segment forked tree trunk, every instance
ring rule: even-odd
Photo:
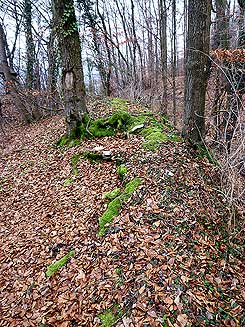
[[[189,140],[194,145],[203,143],[205,131],[205,120],[204,116],[205,112],[205,97],[210,64],[208,54],[209,54],[210,34],[211,6],[211,0],[189,0],[188,9],[188,21],[187,44],[187,51],[185,77],[185,97],[184,120],[184,124],[182,132],[183,137]]]
[[[56,27],[59,48],[61,56],[62,72],[62,84],[64,95],[65,112],[66,116],[67,132],[67,136],[69,137],[76,133],[79,126],[83,123],[85,115],[87,111],[85,100],[85,89],[81,56],[81,46],[73,0],[53,0],[54,19]]]

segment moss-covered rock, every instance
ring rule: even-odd
[[[118,132],[127,130],[127,127],[130,122],[131,118],[130,113],[120,110],[114,112],[111,116],[97,119],[90,122],[88,127],[85,129],[84,125],[80,127],[81,133],[81,139],[88,138],[95,138],[99,137],[112,136],[116,134]]]
[[[136,190],[140,184],[141,183],[141,179],[139,177],[135,177],[134,179],[129,182],[125,185],[125,191],[122,193],[121,198],[124,200],[122,201],[127,201],[130,197]]]
[[[49,277],[50,277],[55,273],[68,262],[69,258],[73,257],[75,255],[75,251],[70,251],[70,252],[59,260],[53,263],[49,266],[48,267],[46,271],[46,276]]]
[[[126,111],[128,104],[127,100],[116,98],[108,100],[116,111],[110,116],[104,117],[94,120],[91,119],[86,115],[83,122],[77,126],[76,130],[72,132],[69,138],[63,135],[57,143],[57,145],[64,146],[70,146],[77,145],[81,140],[88,139],[109,136],[113,136],[120,132],[124,132],[137,134],[141,134],[145,140],[143,147],[148,150],[153,150],[155,149],[164,142],[169,141],[178,141],[182,140],[176,135],[173,128],[169,124],[164,116],[155,117],[152,113],[141,113],[138,115],[133,115]]]
[[[112,200],[108,205],[106,210],[99,220],[99,229],[98,234],[99,236],[103,236],[106,232],[107,228],[106,225],[112,222],[115,217],[119,215],[119,212],[123,203],[125,203],[136,190],[140,184],[141,181],[140,178],[136,177],[128,183],[126,184],[125,189],[122,193]]]

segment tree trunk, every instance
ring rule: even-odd
[[[229,18],[226,13],[227,5],[227,0],[216,0],[215,2],[216,10],[216,14],[214,28],[213,43],[212,48],[214,49],[221,48],[228,49],[229,47]]]
[[[48,57],[48,72],[47,83],[48,99],[48,103],[51,113],[56,111],[57,109],[57,105],[58,95],[57,88],[58,66],[58,56],[57,45],[55,41],[55,35],[53,23],[51,25],[51,30],[47,47]]]
[[[167,114],[167,15],[166,0],[159,0],[159,6],[160,26],[160,38],[161,58],[161,71],[163,90],[161,101],[161,111],[163,114]]]
[[[173,99],[172,104],[173,102],[173,121],[175,127],[176,125],[176,81],[177,61],[177,40],[176,35],[177,31],[176,26],[176,0],[172,0],[172,38],[171,57],[172,75],[173,93],[172,92]]]
[[[25,0],[24,3],[24,13],[25,25],[26,45],[26,87],[30,89],[33,88],[34,84],[35,84],[34,80],[35,76],[34,72],[35,56],[35,47],[33,39],[32,30],[32,7],[31,0]]]
[[[111,50],[109,46],[108,33],[104,17],[105,16],[100,13],[98,0],[96,1],[96,5],[97,11],[99,17],[100,17],[103,29],[104,40],[106,51],[108,63],[107,64],[105,75],[105,92],[106,96],[110,96],[111,94],[111,81],[112,69],[112,65]]]
[[[205,97],[210,64],[208,54],[209,54],[210,38],[211,5],[211,0],[189,0],[188,9],[188,21],[187,44],[187,51],[185,75],[185,97],[184,120],[184,124],[182,132],[183,137],[191,141],[193,145],[198,144],[202,144],[204,140],[205,128],[205,120],[204,116],[205,112]]]
[[[85,100],[85,89],[81,56],[81,46],[73,0],[66,0],[62,1],[58,0],[53,0],[54,18],[57,30],[58,46],[61,54],[62,76],[62,86],[64,94],[64,99],[66,119],[67,129],[67,136],[70,137],[76,134],[79,126],[83,123],[85,115],[87,111]]]
[[[241,48],[245,48],[245,0],[239,0],[240,10],[239,27],[239,34],[238,47]]]
[[[212,49],[214,50],[218,48],[225,49],[229,49],[229,17],[227,13],[228,5],[227,0],[216,0],[215,3],[216,14],[213,33],[212,44]],[[221,107],[219,99],[223,100],[221,96],[223,93],[222,83],[224,78],[223,73],[220,69],[217,69],[215,73],[215,100],[213,109],[214,123],[216,127],[216,134],[215,138],[217,142],[221,135],[220,126],[220,122],[221,118],[220,115],[220,111]],[[227,103],[226,105],[228,105],[228,101]]]

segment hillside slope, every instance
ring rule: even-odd
[[[70,148],[52,147],[64,130],[61,117],[53,117],[29,126],[20,127],[12,131],[0,157],[0,262],[0,318],[0,326],[70,327],[83,326],[245,326],[245,290],[244,286],[245,268],[242,256],[243,234],[237,234],[236,244],[230,244],[225,229],[230,214],[220,194],[213,185],[216,169],[206,160],[199,160],[192,157],[189,148],[182,142],[165,141],[154,152],[142,148],[143,136],[132,135],[126,139],[124,133],[114,136],[82,141],[80,145]],[[123,203],[104,236],[98,236],[98,221],[105,211],[110,200],[106,200],[102,195],[118,188],[123,192],[126,184],[137,176],[142,182],[129,198]],[[126,165],[127,173],[121,181],[115,160],[94,162],[81,158],[77,160],[75,173],[71,161],[75,154],[98,147],[111,151],[114,158],[118,158]],[[45,274],[50,265],[74,250],[74,255],[50,277]]]

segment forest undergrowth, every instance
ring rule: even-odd
[[[1,149],[0,164],[0,261],[0,326],[70,327],[81,326],[170,326],[245,326],[245,300],[244,232],[239,221],[243,217],[237,213],[237,226],[236,237],[231,239],[227,227],[231,212],[216,184],[218,169],[205,158],[194,157],[190,148],[182,141],[163,137],[155,149],[144,147],[144,134],[129,134],[123,131],[115,135],[83,140],[73,147],[53,146],[64,132],[63,118],[55,116],[27,126],[20,126],[6,132],[7,140]],[[81,156],[77,158],[74,171],[74,156],[97,148],[112,153],[112,160],[89,160]],[[101,100],[92,104],[94,116],[99,117],[106,112],[110,114],[123,104],[116,100],[109,107]],[[118,204],[112,218],[103,227],[103,233],[99,233],[99,222],[113,201]],[[127,109],[134,114],[143,109],[139,105],[124,103]],[[137,186],[125,197],[127,185],[137,178]]]

